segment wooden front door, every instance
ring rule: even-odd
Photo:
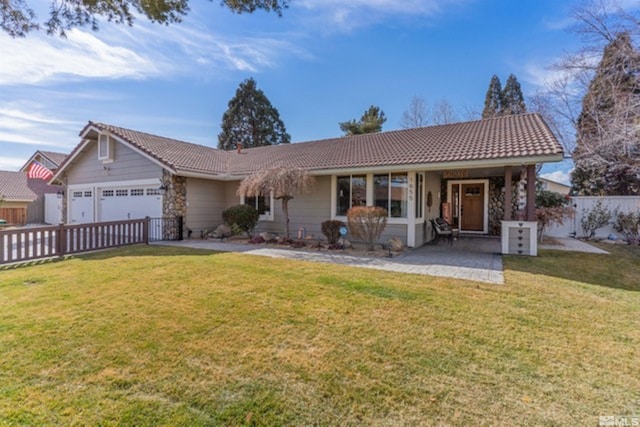
[[[461,229],[468,231],[483,231],[484,227],[484,197],[485,185],[482,183],[476,183],[472,184],[461,184],[461,204],[460,208],[461,224]]]

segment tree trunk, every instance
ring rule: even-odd
[[[288,211],[288,203],[290,199],[291,198],[285,197],[282,200],[282,207],[283,213],[285,217],[285,237],[288,238],[290,237],[289,223],[290,221]]]

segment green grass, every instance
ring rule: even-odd
[[[0,425],[421,425],[597,425],[599,415],[630,414],[640,412],[640,254],[636,248],[613,248],[610,256],[543,251],[538,258],[505,257],[505,286],[235,254],[223,254],[175,248],[139,246],[0,272]]]

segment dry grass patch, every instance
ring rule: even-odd
[[[637,359],[640,349],[640,293],[592,284],[597,278],[581,281],[582,272],[570,280],[544,270],[558,252],[546,252],[537,260],[506,258],[506,286],[502,286],[235,254],[221,254],[176,248],[140,246],[0,273],[0,420],[7,424],[244,425],[356,424],[379,425],[495,425],[596,424],[598,415],[626,413],[640,409],[640,375]],[[587,270],[600,259],[592,255],[580,269]]]

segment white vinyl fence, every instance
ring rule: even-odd
[[[549,228],[545,235],[552,237],[584,237],[581,225],[581,219],[586,211],[592,210],[596,203],[601,200],[604,207],[608,208],[612,213],[616,208],[621,212],[640,212],[640,196],[609,196],[599,197],[577,196],[572,198],[573,204],[576,211],[575,218],[565,219],[564,224],[560,226],[553,226]],[[614,229],[611,223],[607,226],[596,230],[596,238],[606,239],[611,234],[621,237]],[[615,221],[615,216],[611,221]]]

